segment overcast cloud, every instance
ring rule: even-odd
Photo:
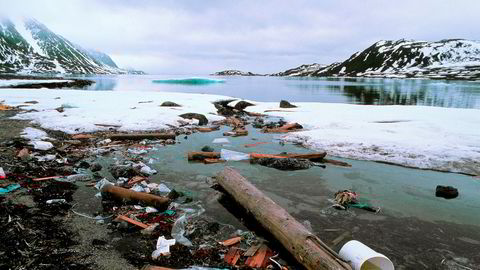
[[[106,0],[102,1],[76,0],[42,1],[0,0],[0,15],[34,17],[55,32],[84,47],[97,49],[107,53],[122,67],[134,67],[150,73],[167,74],[209,73],[226,69],[237,69],[261,73],[277,72],[305,63],[329,63],[346,59],[355,52],[364,48],[381,39],[406,39],[436,40],[451,38],[479,39],[480,31],[479,0],[433,1],[408,0],[396,1],[391,0],[271,1],[158,1],[126,0],[122,1]]]

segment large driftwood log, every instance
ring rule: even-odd
[[[107,137],[113,140],[133,140],[154,139],[160,139],[164,140],[171,139],[175,140],[175,134],[171,133],[136,133],[138,134],[133,133],[131,134],[112,134]]]
[[[257,221],[275,237],[302,265],[311,270],[332,269],[351,270],[350,266],[339,258],[337,253],[332,250],[317,237],[305,228],[302,224],[297,221],[286,211],[269,198],[249,182],[233,168],[228,167],[218,174],[217,179],[218,183],[241,205],[255,217]]]

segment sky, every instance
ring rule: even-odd
[[[476,0],[334,0],[256,1],[200,0],[196,1],[98,0],[44,0],[40,1],[0,0],[0,15],[10,17],[32,17],[43,23],[54,32],[84,47],[96,49],[109,54],[119,66],[136,68],[151,74],[207,74],[226,69],[236,69],[258,73],[272,73],[286,70],[302,64],[315,63],[328,64],[346,59],[354,53],[364,49],[377,41],[403,38],[433,41],[449,38],[461,38],[478,40],[480,36],[480,1]]]

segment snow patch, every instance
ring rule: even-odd
[[[34,52],[38,54],[43,56],[47,56],[46,54],[35,39],[32,34],[31,30],[27,29],[26,26],[24,19],[20,18],[15,18],[13,22],[17,31],[27,42],[33,49]]]

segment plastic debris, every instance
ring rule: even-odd
[[[192,245],[191,241],[184,236],[185,232],[185,228],[187,224],[187,218],[185,214],[178,218],[175,222],[172,228],[171,235],[178,243],[187,246],[192,246]]]
[[[5,179],[6,177],[6,175],[2,167],[0,167],[0,179]]]
[[[5,188],[0,188],[0,195],[2,195],[10,192],[20,188],[21,186],[18,184],[12,184],[10,185]]]
[[[229,138],[215,138],[212,142],[212,143],[217,144],[228,144],[231,142],[227,139]]]
[[[64,199],[49,199],[51,200],[47,200],[46,203],[47,204],[63,204],[68,202]]]
[[[246,160],[250,159],[250,155],[245,153],[239,152],[223,149],[221,149],[221,159],[229,161],[235,161]]]
[[[49,155],[39,156],[35,156],[35,158],[39,161],[49,161],[54,160],[56,159],[56,155],[48,154]]]
[[[128,217],[123,215],[119,215],[117,218],[117,220],[120,220],[125,221],[132,224],[142,228],[145,229],[149,227],[149,226],[143,223],[132,219]]]
[[[50,149],[54,147],[52,143],[43,141],[33,141],[29,144],[33,145],[34,149],[45,151]]]
[[[157,241],[156,248],[156,249],[152,254],[152,259],[156,259],[161,256],[166,256],[170,254],[170,246],[175,245],[176,241],[175,239],[169,239],[167,240],[164,236],[160,236]]]

